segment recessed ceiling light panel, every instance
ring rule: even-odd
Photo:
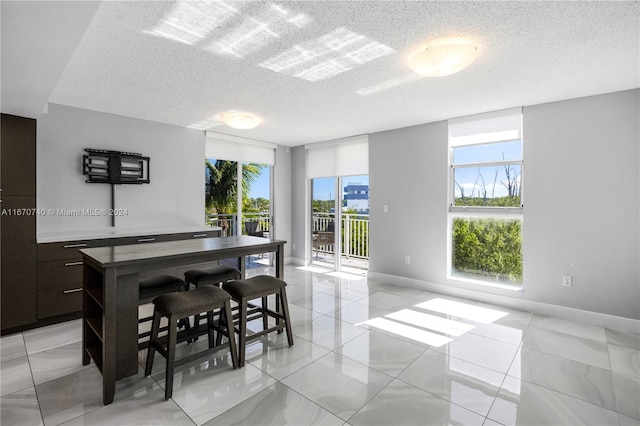
[[[424,44],[410,53],[407,59],[408,64],[412,70],[419,74],[430,77],[446,76],[461,71],[472,63],[476,59],[478,48],[475,44],[468,40],[462,39],[439,39],[428,43]]]

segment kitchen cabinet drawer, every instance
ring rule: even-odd
[[[175,234],[166,234],[164,235],[149,235],[145,236],[125,237],[112,239],[110,245],[113,246],[127,245],[148,243],[157,242],[171,241],[175,241]]]
[[[82,311],[82,286],[78,287],[65,287],[43,290],[39,290],[37,303],[38,307],[38,319],[41,319],[71,313]]]
[[[83,265],[82,258],[76,258],[74,259],[67,259],[42,262],[38,262],[38,288],[39,290],[63,287],[81,287],[82,283]]]
[[[176,234],[176,240],[184,240],[202,238],[212,238],[221,236],[219,229],[214,231],[208,231],[198,232],[184,233]]]
[[[82,258],[78,250],[85,248],[109,246],[109,239],[98,239],[96,240],[68,241],[64,242],[46,243],[37,244],[38,256],[38,261],[44,261],[64,259]]]

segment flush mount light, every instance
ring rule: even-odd
[[[408,55],[407,62],[412,70],[419,74],[430,77],[445,76],[461,71],[468,66],[475,60],[478,48],[471,41],[460,39],[438,39],[425,44],[414,50]]]
[[[260,118],[252,114],[244,112],[231,111],[220,114],[220,119],[228,126],[237,129],[252,129],[256,127],[260,124],[261,120]]]

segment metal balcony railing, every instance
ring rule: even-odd
[[[347,258],[369,259],[369,216],[364,214],[343,214],[340,226],[342,242],[342,250],[341,255]],[[315,212],[313,215],[313,232],[319,232],[327,230],[330,222],[335,222],[335,213],[321,213]],[[319,251],[328,254],[334,254],[335,246],[328,245],[319,247]]]
[[[222,236],[226,236],[237,235],[237,214],[212,214],[206,216],[206,221],[208,225],[214,226],[218,226],[222,228]],[[246,234],[244,223],[250,221],[257,221],[259,224],[257,230],[260,231],[269,232],[271,227],[270,224],[270,213],[243,213],[243,225],[241,228],[242,234]]]
[[[369,215],[361,214],[343,214],[340,226],[342,247],[341,255],[347,258],[369,259]],[[237,223],[237,215],[233,214],[221,215],[215,214],[207,216],[207,224],[221,227],[223,236],[236,235]],[[331,222],[335,222],[335,213],[321,213],[315,212],[313,216],[312,230],[314,233],[324,231],[328,229]],[[243,216],[243,223],[249,221],[257,221],[259,224],[257,229],[260,231],[269,232],[271,228],[270,217],[270,213],[245,213]],[[319,247],[320,252],[333,255],[336,246],[330,245]],[[244,224],[241,229],[243,234],[247,234],[246,233]]]

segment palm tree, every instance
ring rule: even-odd
[[[214,209],[216,213],[220,214],[227,213],[237,213],[237,162],[222,160],[216,160],[214,164],[206,158],[205,163],[206,188],[205,193],[205,204],[207,209]],[[242,165],[242,190],[243,198],[248,198],[249,191],[252,184],[257,180],[266,166],[262,164],[251,163]]]

